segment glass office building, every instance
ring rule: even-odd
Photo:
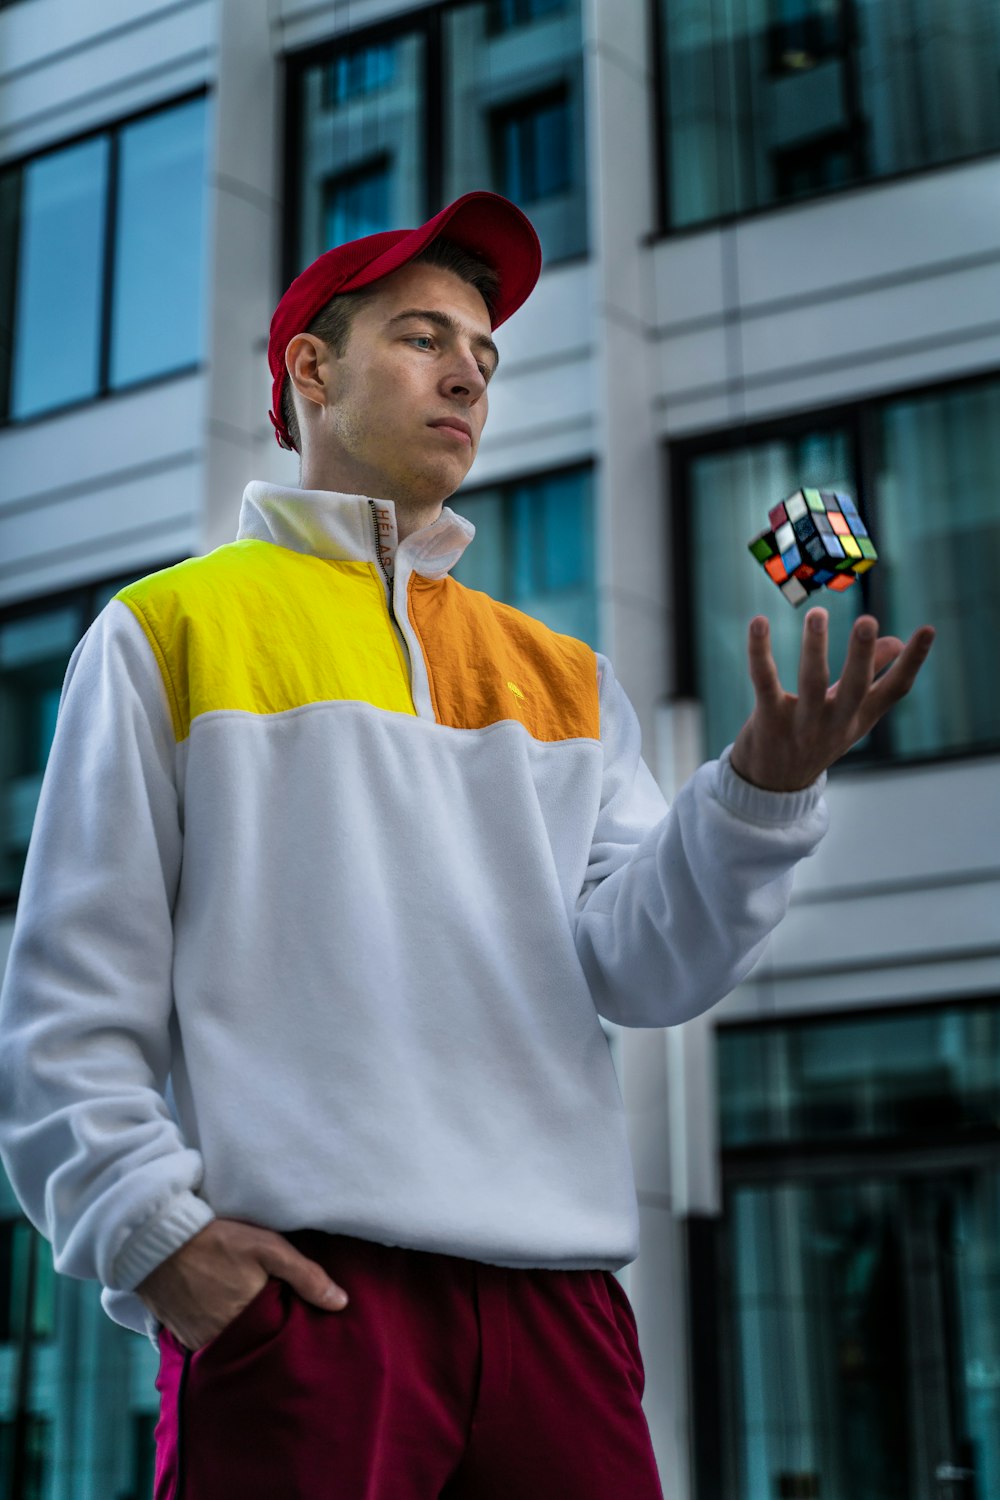
[[[646,758],[667,795],[732,740],[754,701],[746,670],[746,622],[767,613],[783,682],[793,692],[803,611],[791,608],[746,550],[774,504],[802,485],[850,493],[878,544],[879,563],[828,606],[834,673],[854,618],[865,610],[901,638],[927,619],[939,633],[919,686],[829,774],[830,834],[798,872],[790,912],[745,983],[703,1015],[675,1028],[607,1031],[628,1114],[642,1235],[639,1259],[620,1274],[637,1312],[653,1441],[670,1500],[991,1500],[1000,1493],[1000,886],[994,835],[1000,801],[1000,713],[994,688],[1000,566],[1000,13],[990,0],[477,0],[213,0],[122,9],[106,0],[0,0],[0,966],[6,951],[65,669],[76,643],[121,584],[231,539],[248,479],[297,484],[297,461],[274,444],[265,346],[271,310],[299,270],[333,244],[423,220],[464,191],[487,187],[518,202],[538,228],[545,261],[537,291],[497,335],[502,355],[476,469],[450,503],[478,529],[455,575],[609,654],[640,716]],[[0,1171],[0,1494],[16,1500],[152,1500],[156,1350],[104,1316],[97,1286],[55,1274],[51,1249]]]

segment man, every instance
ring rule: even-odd
[[[637,1255],[637,1213],[620,1095],[598,1013],[630,1026],[673,1025],[713,1005],[746,974],[787,905],[794,865],[824,833],[823,772],[911,686],[934,632],[878,641],[870,616],[856,623],[840,684],[828,690],[824,610],[806,615],[798,696],[781,691],[762,617],[751,623],[749,658],[757,705],[733,746],[691,778],[669,813],[640,755],[637,720],[606,659],[449,577],[474,529],[445,506],[475,460],[498,354],[491,334],[529,295],[541,267],[536,235],[522,213],[495,194],[471,193],[416,230],[369,237],[323,255],[292,284],[274,313],[269,350],[278,441],[301,447],[301,489],[248,485],[236,542],[123,589],[86,635],[71,663],[34,832],[2,1004],[4,1162],[30,1220],[52,1239],[58,1271],[102,1280],[105,1310],[160,1344],[157,1500],[491,1500],[603,1500],[661,1495],[641,1403],[643,1370],[630,1306],[612,1272]]]

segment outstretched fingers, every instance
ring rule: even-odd
[[[811,714],[817,711],[824,701],[829,681],[827,649],[827,611],[821,607],[808,610],[804,621],[798,680],[798,695],[801,707],[806,712]]]
[[[887,671],[875,683],[869,696],[870,711],[869,716],[872,725],[891,707],[909,692],[921,667],[927,658],[934,640],[936,632],[932,626],[923,626],[915,631]]]
[[[836,698],[837,718],[843,722],[854,718],[871,688],[876,668],[876,646],[878,634],[878,623],[871,615],[862,615],[856,620],[851,632],[847,653],[838,685]]]
[[[775,706],[783,701],[784,695],[776,665],[771,651],[769,622],[765,616],[755,616],[750,623],[748,637],[748,650],[749,672],[758,703],[763,707]]]

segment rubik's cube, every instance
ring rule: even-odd
[[[770,527],[748,543],[750,551],[795,607],[822,587],[841,592],[851,586],[860,574],[872,567],[877,558],[875,547],[850,495],[803,488],[774,507],[769,513]]]

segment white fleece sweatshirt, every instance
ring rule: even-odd
[[[622,1100],[598,1013],[630,1027],[675,1025],[711,1007],[746,975],[788,904],[795,862],[812,851],[827,826],[822,781],[797,794],[766,793],[736,776],[726,754],[698,770],[669,810],[641,757],[637,719],[607,660],[449,577],[474,528],[451,511],[398,546],[390,502],[250,484],[236,542],[132,585],[107,606],[72,655],[37,814],[0,1006],[0,1157],[29,1219],[51,1241],[58,1272],[101,1281],[108,1315],[155,1340],[158,1326],[133,1288],[217,1215],[285,1231],[305,1226],[510,1266],[619,1268],[638,1254],[638,1217]]]

